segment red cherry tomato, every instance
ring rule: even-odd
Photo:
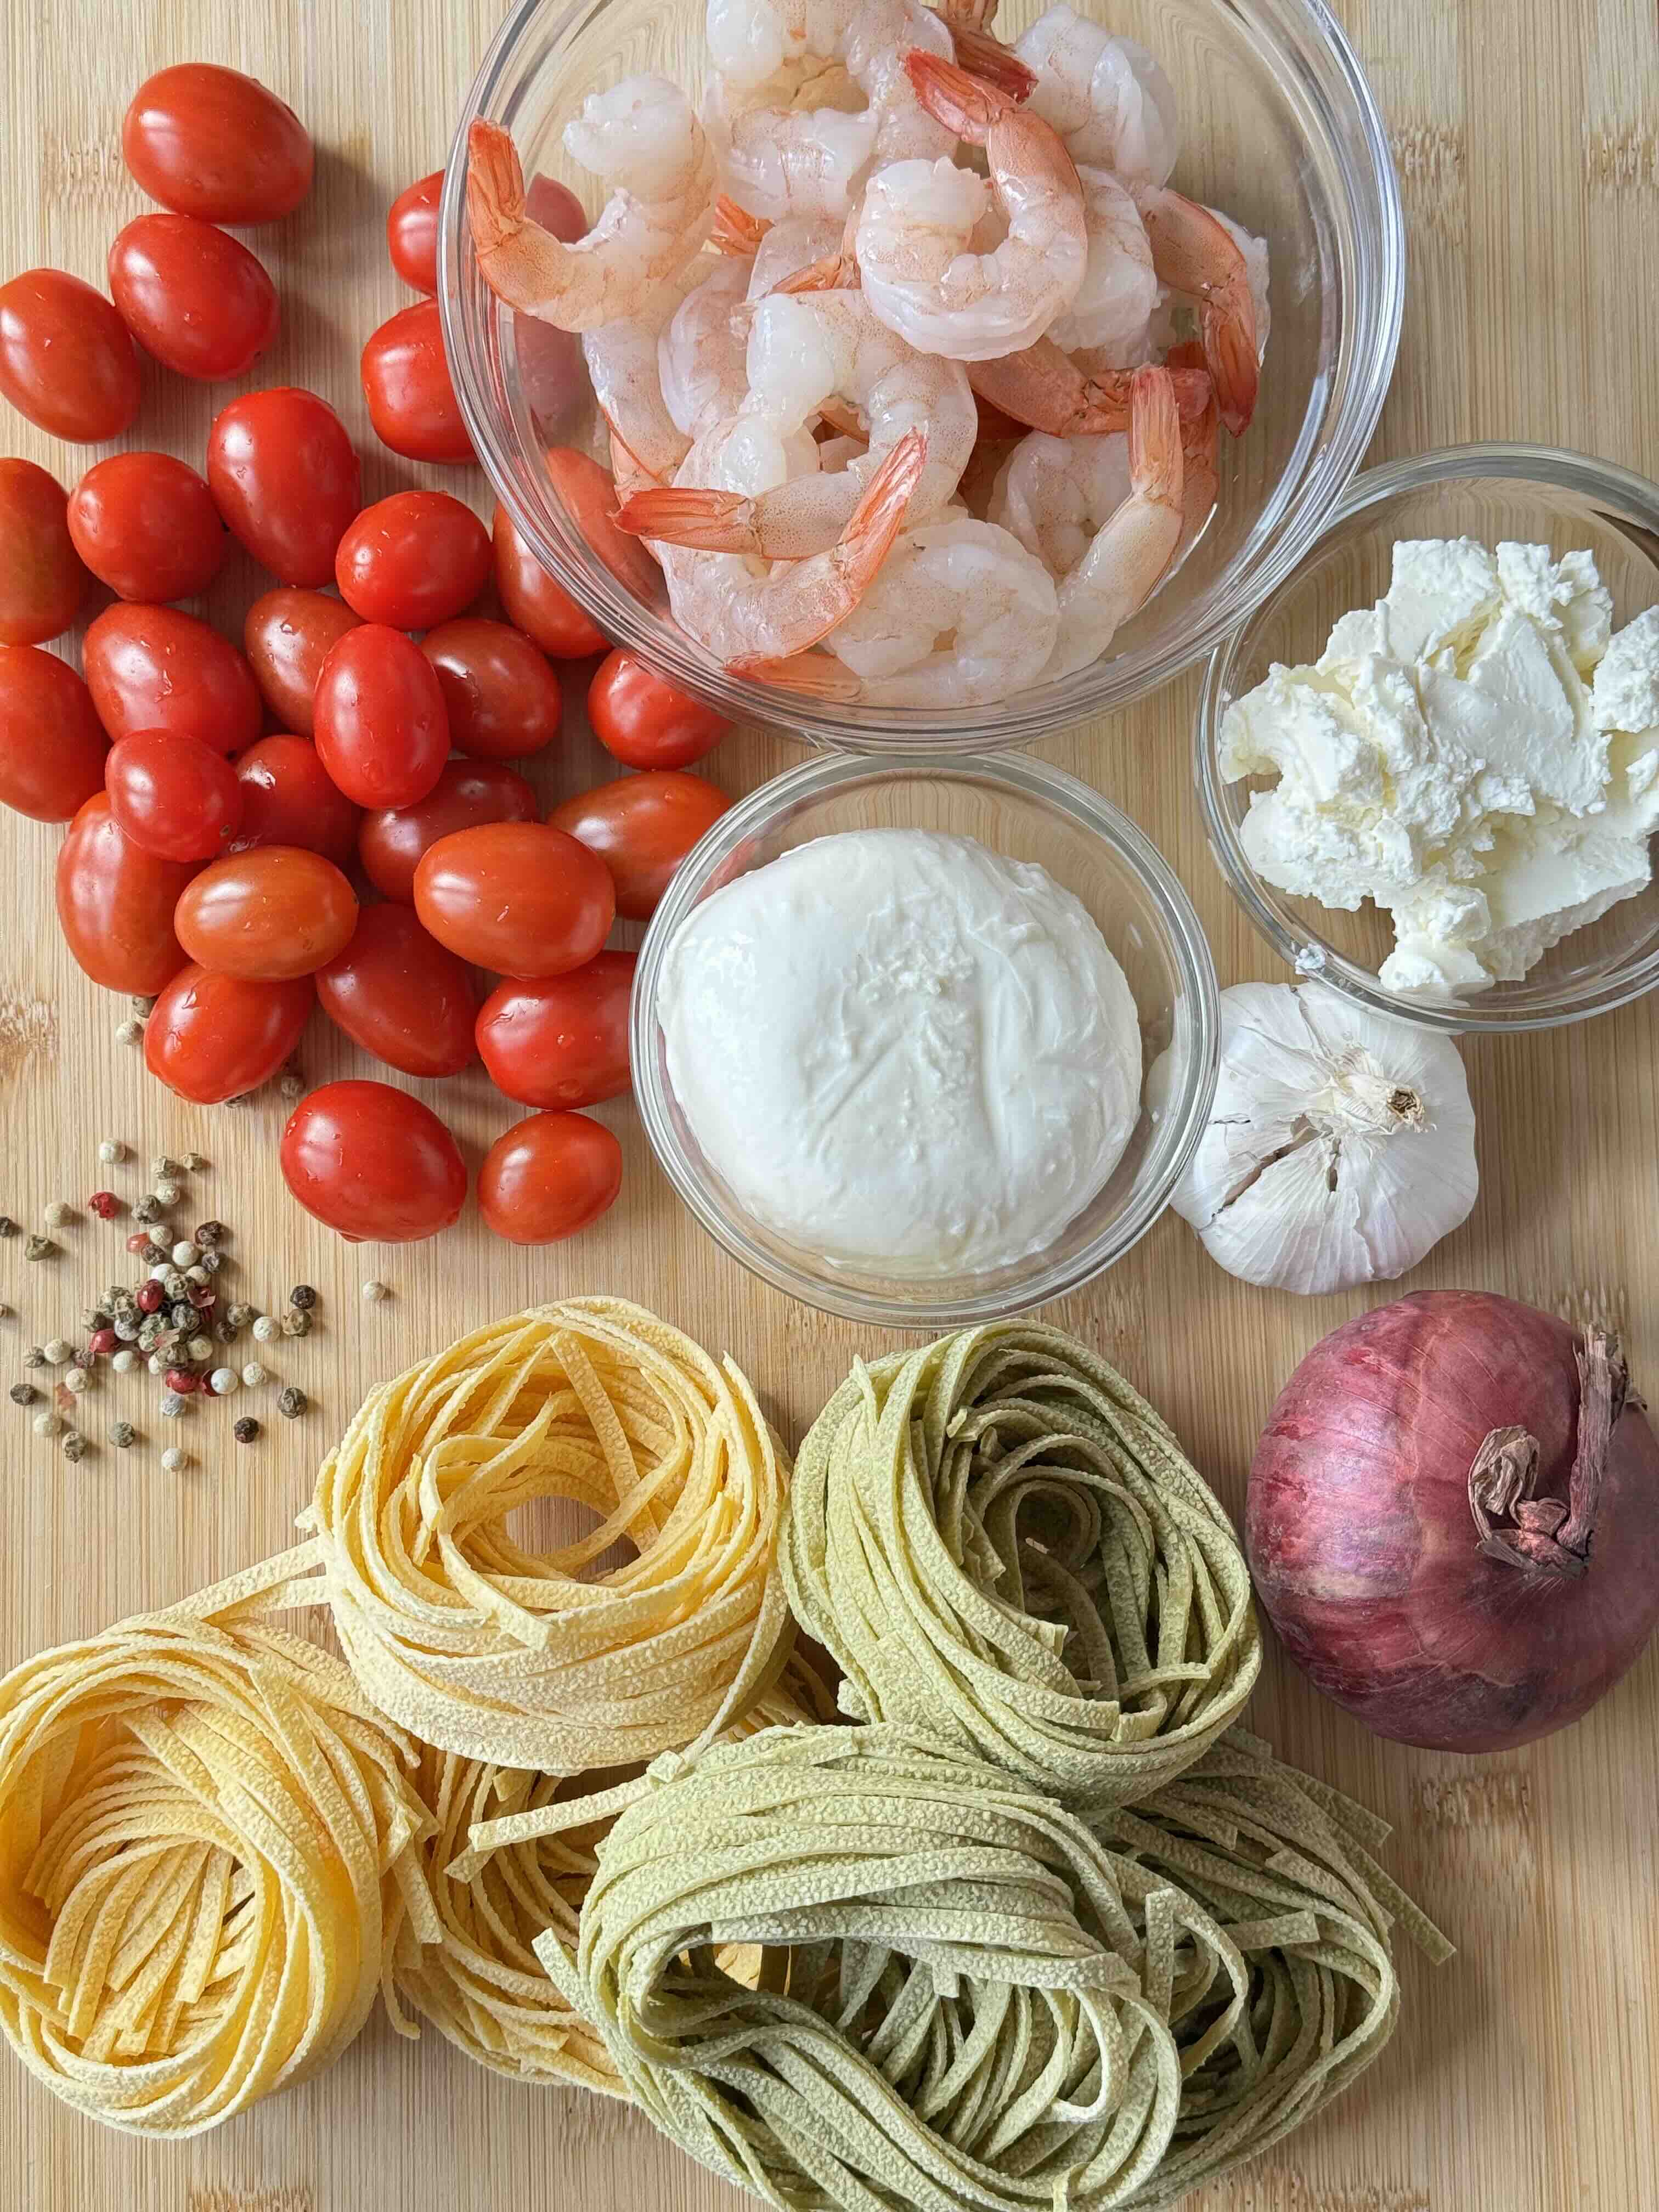
[[[222,410],[212,426],[208,443],[207,473],[213,496],[227,524],[253,557],[286,584],[315,587],[332,581],[336,548],[362,503],[359,457],[341,420],[322,399],[307,390],[280,387],[242,396]]]
[[[568,434],[592,398],[578,337],[531,315],[516,318],[514,333],[520,386],[542,435],[550,440]],[[559,181],[538,173],[531,180],[526,197],[526,212],[531,220],[567,243],[584,236],[589,226],[586,209],[574,193]]]
[[[623,1158],[620,1144],[611,1131],[585,1115],[570,1112],[546,1112],[530,1116],[506,1132],[490,1148],[479,1170],[479,1206],[489,1228],[505,1240],[534,1246],[560,1241],[589,1226],[613,1204],[622,1185]]]
[[[296,1047],[315,1000],[312,978],[258,981],[218,974],[193,964],[181,969],[161,992],[145,1026],[145,1062],[149,1072],[178,1094],[200,1104],[216,1104],[258,1087],[275,1075]]]
[[[654,770],[626,776],[564,801],[549,817],[552,823],[577,839],[603,859],[615,880],[617,912],[628,919],[648,919],[686,854],[731,803],[725,794],[703,779],[675,771]]]
[[[124,836],[113,820],[106,795],[100,790],[81,807],[58,857],[55,897],[60,926],[74,959],[94,982],[115,991],[148,995],[159,992],[186,959],[173,930],[173,913],[179,897],[195,872],[194,864],[167,861],[145,853]]]
[[[476,458],[453,390],[442,339],[436,300],[423,300],[398,312],[374,332],[363,349],[361,364],[362,384],[375,433],[392,451],[411,459],[431,462],[470,462]]]
[[[315,690],[328,650],[348,631],[358,626],[358,617],[338,599],[313,590],[282,587],[262,595],[249,609],[244,624],[245,650],[257,684],[269,708],[284,729],[309,737],[313,731]]]
[[[364,509],[348,529],[336,553],[335,575],[343,599],[365,620],[408,630],[428,629],[457,616],[477,597],[489,577],[492,552],[488,532],[471,509],[444,492],[413,490],[393,495]]]
[[[246,662],[236,647],[203,621],[170,606],[118,605],[106,609],[87,629],[82,646],[83,669],[99,717],[112,739],[151,728],[191,735],[223,754],[238,752],[259,735],[263,720],[259,695]]]
[[[501,974],[532,978],[560,975],[585,963],[600,950],[614,919],[615,900],[611,878],[602,862],[574,839],[544,824],[507,822],[463,830],[437,842],[422,857],[415,873],[415,908],[427,930],[464,959]]]
[[[664,680],[627,651],[617,648],[606,658],[592,679],[587,701],[589,719],[595,735],[616,759],[634,769],[684,769],[706,755],[727,734],[732,726],[713,709]]]
[[[74,544],[63,489],[46,471],[22,459],[0,459],[0,646],[24,646],[43,643],[71,627],[89,580]]]
[[[112,816],[122,833],[143,850],[163,860],[200,862],[222,854],[241,822],[243,790],[230,761],[195,738],[153,730],[123,738],[106,756],[105,780]]]
[[[107,740],[85,683],[64,661],[33,646],[0,646],[0,803],[39,821],[70,821],[87,801],[102,792]]]
[[[584,658],[606,651],[608,641],[570,595],[547,573],[516,527],[504,506],[498,503],[494,513],[493,536],[496,583],[501,603],[512,623],[545,653],[559,659]]]
[[[302,1100],[283,1132],[280,1165],[290,1191],[304,1207],[351,1243],[370,1240],[402,1243],[422,1239],[453,1224],[465,1200],[467,1172],[453,1138],[442,1121],[419,1101],[381,1082],[347,1081],[325,1085]]]
[[[365,908],[349,945],[315,978],[322,1009],[346,1035],[392,1066],[411,1076],[431,1079],[453,1075],[471,1064],[477,1054],[474,1039],[476,998],[468,966],[430,938],[409,907],[387,903]]]
[[[36,425],[70,442],[100,442],[121,435],[137,416],[141,397],[140,365],[131,336],[108,299],[80,279],[58,270],[35,268],[0,286],[0,394]]]
[[[302,847],[320,854],[343,871],[349,866],[356,848],[360,810],[335,787],[310,743],[299,737],[279,733],[259,740],[237,757],[234,766],[244,799],[240,827],[229,848],[236,852],[274,845]]]
[[[378,624],[365,624],[348,632],[331,648],[319,675],[315,698],[313,736],[319,758],[337,787],[356,803],[365,807],[413,806],[434,790],[451,750],[447,715],[436,676],[417,646],[399,631]]]
[[[432,793],[412,807],[375,811],[362,817],[357,854],[368,881],[388,900],[412,905],[416,870],[423,854],[441,838],[482,823],[507,821],[536,823],[541,812],[535,792],[526,781],[504,765],[455,758],[446,764]]]
[[[121,599],[161,604],[206,592],[222,565],[230,541],[205,481],[185,464],[164,453],[120,453],[94,465],[82,478],[68,504],[68,526],[75,546],[85,565]]]
[[[174,920],[175,933],[189,957],[213,971],[252,981],[283,981],[310,975],[337,956],[349,940],[359,915],[356,898],[343,872],[322,855],[304,848],[272,846],[224,855],[196,875],[178,900]]]
[[[213,381],[240,378],[276,337],[280,319],[277,295],[270,276],[257,258],[228,234],[191,216],[167,213],[140,216],[118,233],[110,249],[107,272],[111,296],[128,328],[149,353],[170,370],[195,380]]]
[[[441,169],[409,185],[391,205],[386,220],[387,250],[395,273],[416,291],[429,296],[436,293],[439,211],[445,173]]]
[[[430,630],[421,647],[437,674],[447,711],[452,743],[468,756],[495,760],[520,758],[543,750],[559,733],[563,711],[559,678],[535,643],[507,624],[477,617],[462,617]]]
[[[293,110],[253,78],[214,64],[193,62],[164,69],[142,83],[123,119],[122,146],[126,166],[143,191],[167,208],[213,222],[249,225],[277,220],[296,209],[311,188],[314,160],[311,139]]]
[[[569,447],[555,445],[545,449],[545,465],[555,491],[593,554],[634,596],[653,606],[664,604],[664,581],[660,568],[639,538],[620,531],[613,519],[619,501],[612,475],[586,453]]]
[[[477,1024],[477,1049],[494,1083],[507,1097],[535,1107],[570,1109],[598,1103],[629,1090],[629,1004],[635,963],[634,952],[601,951],[588,963],[564,975],[534,982],[509,980],[499,984],[479,1009]]]

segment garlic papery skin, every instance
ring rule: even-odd
[[[1356,1006],[1328,986],[1310,981],[1293,985],[1238,984],[1221,993],[1220,1075],[1209,1121],[1171,1202],[1224,1269],[1258,1286],[1315,1296],[1401,1276],[1468,1216],[1478,1193],[1474,1114],[1462,1061],[1451,1039]]]

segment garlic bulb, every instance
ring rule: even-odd
[[[1472,1211],[1478,1188],[1472,1107],[1462,1059],[1450,1038],[1363,1009],[1328,986],[1311,981],[1291,985],[1244,983],[1223,991],[1219,1080],[1209,1121],[1171,1201],[1221,1267],[1251,1284],[1313,1296],[1396,1277],[1413,1267]]]

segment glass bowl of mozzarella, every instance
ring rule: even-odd
[[[1659,902],[1650,842],[1659,824],[1659,487],[1623,467],[1571,452],[1496,442],[1440,450],[1370,470],[1356,480],[1317,545],[1212,658],[1195,724],[1194,769],[1213,856],[1244,914],[1285,962],[1371,1007],[1447,1033],[1555,1027],[1626,1004],[1659,984]]]
[[[1162,1214],[1204,1125],[1216,1084],[1219,1006],[1213,965],[1191,901],[1150,842],[1127,817],[1072,776],[1018,755],[910,760],[828,752],[773,780],[725,813],[677,872],[641,945],[632,1001],[635,1094],[649,1140],[681,1200],[720,1244],[757,1275],[810,1305],[861,1322],[921,1330],[1023,1313],[1077,1290],[1121,1257]]]
[[[1200,659],[1298,564],[1352,478],[1378,418],[1397,349],[1404,290],[1403,218],[1383,122],[1356,56],[1323,0],[1115,0],[1109,16],[1011,0],[986,32],[909,0],[520,1],[497,35],[466,100],[441,210],[440,301],[453,380],[480,460],[533,555],[609,637],[725,714],[844,750],[922,755],[1012,748],[1127,704]],[[547,452],[573,446],[614,471],[629,539],[617,537]],[[596,227],[576,251],[522,223],[572,191]],[[561,373],[558,342],[583,348],[591,379]],[[550,338],[550,313],[586,327]]]

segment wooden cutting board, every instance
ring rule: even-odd
[[[311,1393],[311,1411],[240,1449],[228,1437],[237,1401],[183,1425],[197,1462],[183,1478],[161,1473],[158,1446],[69,1465],[0,1401],[0,1664],[182,1594],[282,1546],[328,1444],[369,1383],[477,1323],[537,1298],[600,1288],[638,1298],[744,1363],[783,1428],[797,1435],[857,1351],[888,1348],[758,1287],[720,1254],[674,1204],[626,1108],[603,1109],[628,1148],[625,1194],[604,1225],[572,1247],[525,1255],[466,1225],[432,1246],[359,1257],[298,1215],[276,1175],[277,1099],[202,1115],[163,1095],[112,1034],[123,1009],[80,976],[52,926],[50,873],[58,834],[8,815],[0,829],[13,921],[0,952],[0,1207],[21,1219],[98,1188],[97,1140],[123,1137],[140,1163],[112,1177],[131,1197],[153,1152],[204,1152],[199,1210],[233,1224],[243,1294],[270,1305],[301,1279],[322,1292],[319,1331],[270,1363]],[[1355,2094],[1252,2169],[1192,2200],[1206,2212],[1636,2212],[1659,2206],[1659,1650],[1582,1726],[1523,1754],[1462,1760],[1382,1747],[1271,1657],[1252,1722],[1288,1756],[1353,1792],[1398,1824],[1390,1863],[1463,1947],[1437,1974],[1407,1956],[1403,2031]],[[1405,343],[1374,457],[1490,434],[1580,447],[1659,476],[1659,60],[1651,0],[1347,1],[1346,21],[1388,113],[1412,230]],[[5,0],[0,78],[8,173],[0,194],[0,270],[53,262],[97,279],[112,234],[143,205],[118,158],[119,118],[137,82],[164,62],[204,57],[255,71],[294,101],[319,141],[318,186],[302,215],[258,239],[283,291],[286,329],[256,381],[313,384],[342,407],[362,445],[369,497],[416,479],[368,433],[354,371],[364,336],[406,298],[386,264],[381,222],[392,194],[441,161],[457,104],[495,24],[495,0],[279,0],[233,10],[198,0]],[[188,2145],[143,2145],[78,2119],[0,2058],[0,2204],[39,2212],[477,2212],[521,2203],[650,2212],[734,2212],[741,2201],[610,2102],[509,2087],[430,2035],[410,2046],[377,2021],[329,2075]],[[1634,1376],[1659,1389],[1659,1010],[1651,1001],[1583,1028],[1466,1048],[1480,1122],[1481,1203],[1413,1285],[1478,1285],[1565,1312],[1600,1306],[1626,1330]],[[1162,1407],[1236,1514],[1255,1437],[1279,1384],[1321,1334],[1373,1300],[1272,1298],[1231,1282],[1170,1216],[1123,1265],[1048,1317],[1085,1334]],[[1188,781],[1192,677],[1112,724],[1045,748],[1129,809],[1153,835],[1198,902],[1225,982],[1273,972],[1210,866]],[[82,1218],[55,1263],[26,1267],[19,1241],[0,1246],[0,1347],[11,1367],[116,1273],[117,1235]],[[154,374],[136,436],[199,461],[210,397]],[[442,1092],[473,1164],[510,1115],[476,1076]],[[735,793],[799,756],[757,734],[731,742],[710,765]],[[579,729],[548,781],[549,793],[596,781],[609,763]],[[0,443],[72,476],[76,459],[0,410]],[[312,1081],[351,1069],[356,1058],[319,1027],[302,1053]],[[244,563],[221,584],[212,611],[234,623],[258,586]],[[106,1382],[86,1425],[99,1437],[118,1405]],[[371,1309],[358,1291],[374,1271],[394,1295]],[[447,471],[483,502],[483,479]]]

